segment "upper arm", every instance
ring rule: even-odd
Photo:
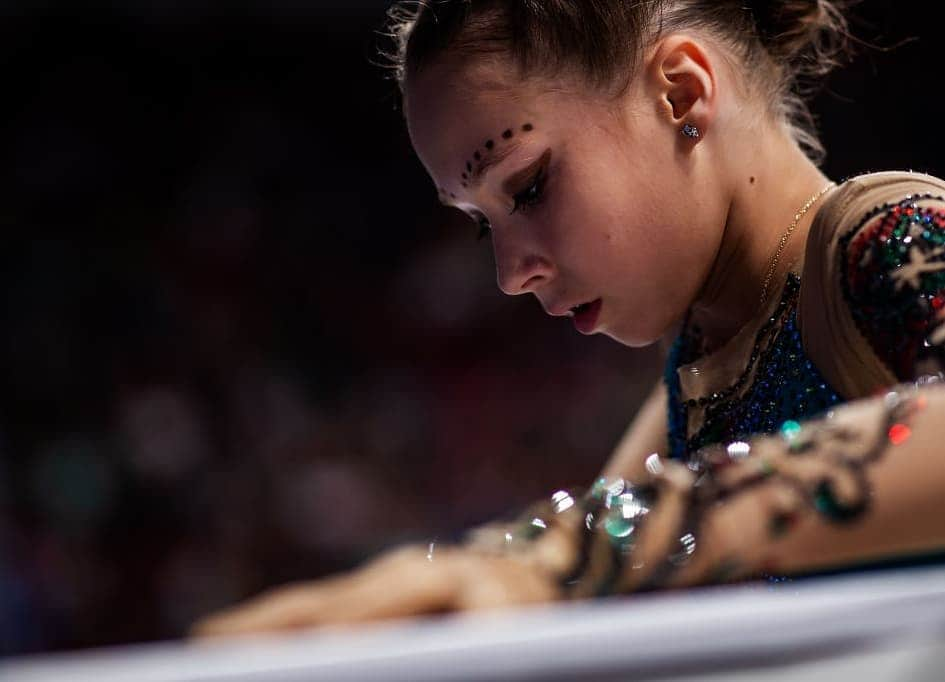
[[[945,369],[945,227],[945,199],[937,198],[906,199],[892,204],[885,204],[868,213],[860,223],[842,235],[839,241],[839,272],[843,297],[857,328],[877,356],[897,379],[905,381]]]

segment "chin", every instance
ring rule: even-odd
[[[624,346],[634,348],[640,348],[652,345],[661,339],[661,335],[652,336],[636,334],[628,334],[609,330],[605,330],[601,332]]]
[[[665,340],[668,334],[675,334],[686,312],[678,311],[667,305],[661,306],[651,306],[646,316],[628,316],[618,321],[626,321],[623,325],[614,325],[614,329],[602,329],[601,331],[623,345],[633,348],[641,348],[651,346]]]
[[[672,331],[679,320],[675,319],[670,315],[651,315],[645,318],[641,317],[634,317],[623,325],[616,325],[612,328],[603,327],[600,331],[624,346],[635,348],[644,348],[660,342]],[[670,311],[662,310],[663,314]]]

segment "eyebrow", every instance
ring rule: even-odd
[[[546,148],[540,155],[532,159],[526,166],[507,178],[503,185],[503,190],[510,195],[514,193],[518,187],[529,180],[536,172],[538,168],[548,165],[551,157],[551,148]]]
[[[481,161],[469,178],[468,184],[474,187],[480,185],[488,172],[492,167],[497,166],[521,146],[523,142],[514,141],[489,154],[490,155]],[[447,201],[441,196],[439,199],[440,203],[448,207],[455,207],[454,203]]]
[[[552,156],[552,151],[550,147],[544,150],[541,154],[534,158],[524,167],[520,169],[507,178],[503,184],[502,188],[507,194],[512,195],[516,188],[521,185],[534,175],[539,167],[547,167]],[[445,206],[458,208],[456,204],[444,200],[442,194],[439,197],[439,202]]]
[[[493,152],[479,164],[469,180],[469,184],[475,186],[480,185],[485,176],[491,168],[499,164],[523,145],[519,140],[508,144],[504,145],[500,149]]]

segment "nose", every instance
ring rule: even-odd
[[[551,279],[554,273],[554,267],[549,259],[523,244],[516,244],[494,231],[493,235],[498,285],[500,290],[507,295],[517,295],[532,292]]]

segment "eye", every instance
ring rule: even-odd
[[[479,226],[479,230],[477,238],[477,241],[480,241],[487,237],[491,229],[490,221],[484,216],[480,216],[476,219]]]
[[[515,194],[513,197],[514,204],[510,214],[520,211],[524,213],[527,209],[540,203],[543,197],[543,192],[545,180],[545,171],[543,166],[531,180],[528,187],[522,191]]]
[[[470,217],[475,221],[479,228],[478,232],[477,241],[480,241],[488,236],[491,229],[491,224],[488,218],[483,214],[477,211],[471,213]]]

